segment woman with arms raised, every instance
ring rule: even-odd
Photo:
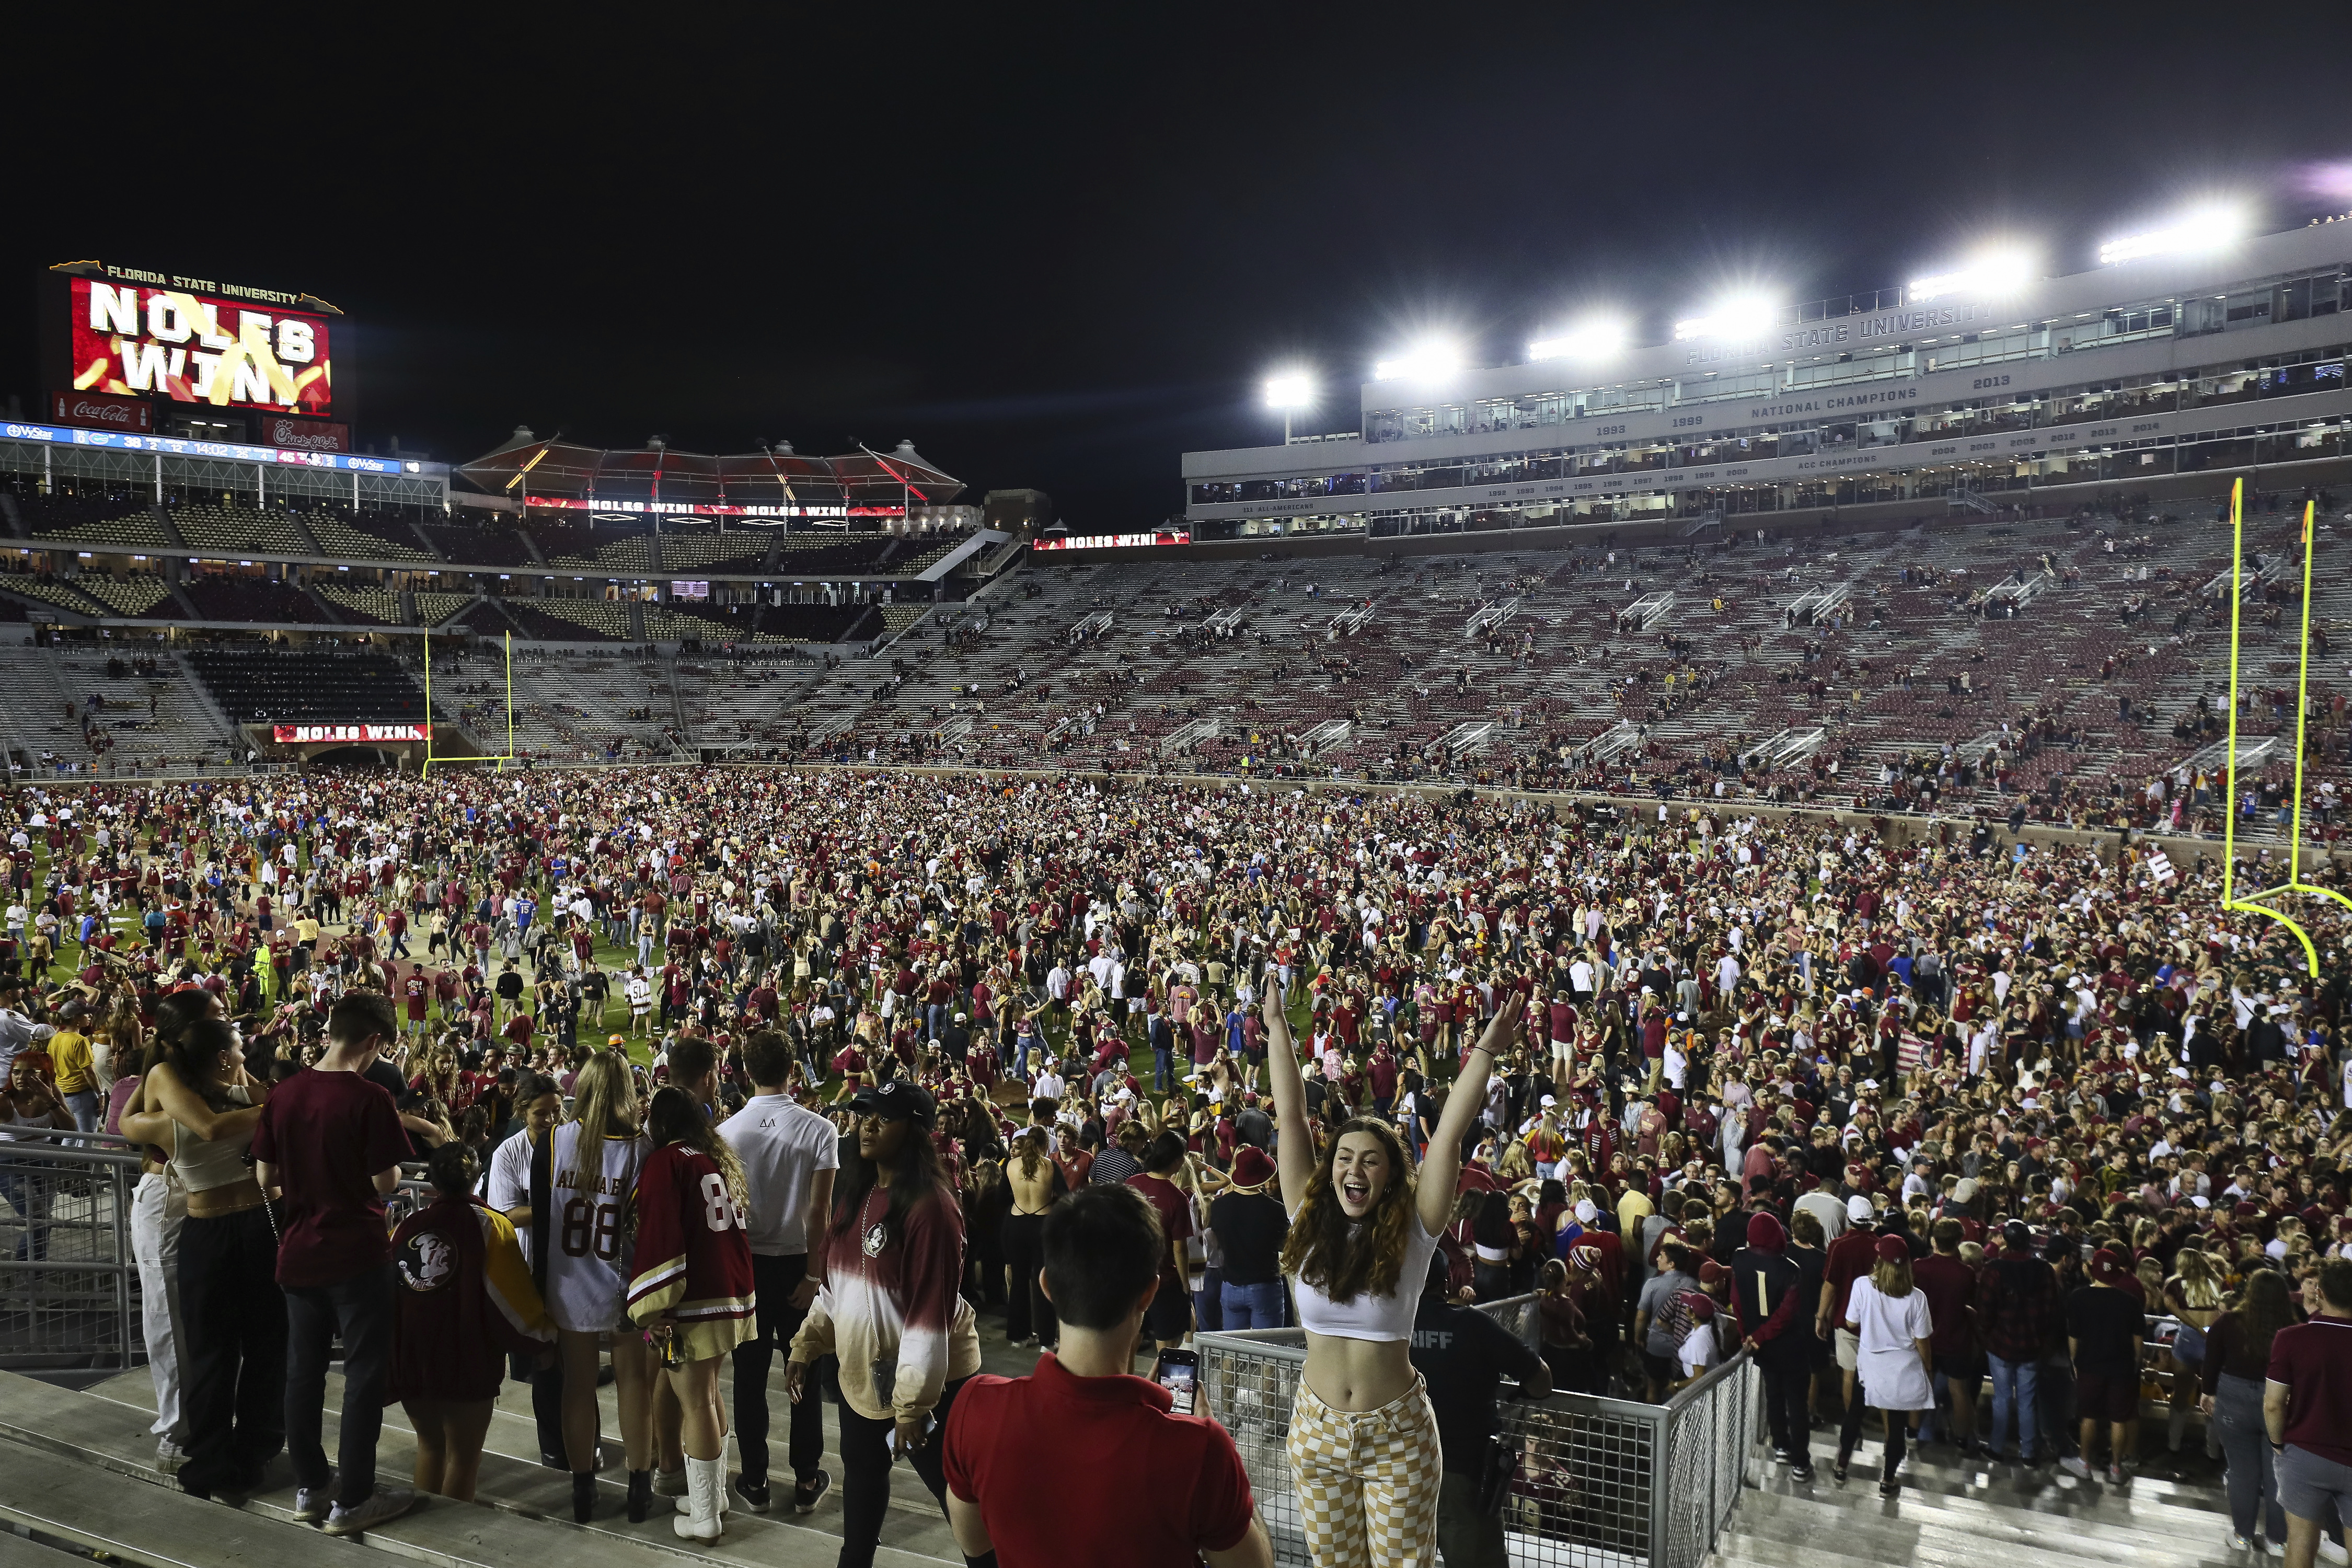
[[[1310,1134],[1296,1052],[1278,988],[1269,984],[1265,1006],[1270,1083],[1276,1113],[1278,1169],[1284,1205],[1291,1219],[1280,1263],[1292,1282],[1308,1352],[1290,1421],[1287,1452],[1314,1568],[1430,1564],[1434,1552],[1442,1460],[1437,1426],[1422,1378],[1410,1363],[1410,1338],[1420,1287],[1453,1211],[1463,1142],[1482,1104],[1496,1055],[1517,1046],[1523,1007],[1505,1004],[1466,1057],[1416,1175],[1401,1137],[1383,1119],[1360,1118],[1343,1122],[1319,1159]]]

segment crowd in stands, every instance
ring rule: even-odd
[[[1165,1391],[1080,1397],[1068,1380],[1113,1377],[1203,1328],[1299,1324],[1309,1348],[1286,1452],[1317,1563],[1368,1563],[1380,1539],[1485,1562],[1487,1500],[1450,1485],[1473,1441],[1415,1328],[1466,1301],[1541,1293],[1540,1362],[1507,1372],[1516,1385],[1658,1399],[1747,1348],[1764,1367],[1775,1457],[1808,1482],[1815,1422],[1833,1422],[1839,1479],[1881,1418],[1878,1480],[1895,1496],[1909,1439],[2110,1483],[2225,1456],[2233,1538],[2317,1549],[2344,1438],[2343,1359],[2298,1333],[2352,1313],[2352,1058],[2342,1044],[2351,921],[2325,897],[2295,907],[2314,955],[2279,921],[2222,903],[2219,868],[1796,819],[1772,825],[1709,805],[1569,812],[1528,799],[1308,795],[1288,787],[688,769],[507,777],[301,776],[19,793],[6,942],[32,984],[0,994],[9,1121],[152,1144],[142,1203],[184,1191],[176,1266],[142,1230],[146,1288],[179,1278],[180,1315],[149,1314],[163,1442],[188,1490],[235,1497],[285,1444],[304,1517],[359,1531],[414,1501],[373,1479],[373,1403],[402,1399],[419,1435],[417,1486],[464,1499],[502,1372],[531,1381],[543,1458],[573,1473],[577,1515],[595,1513],[597,1336],[613,1331],[633,1521],[675,1494],[679,1535],[716,1540],[728,1498],[769,1510],[768,1368],[782,1360],[796,1510],[822,1503],[820,1386],[834,1394],[845,1563],[870,1563],[896,1457],[906,1458],[976,1558],[1078,1489],[1060,1471],[1012,1475],[998,1436],[1021,1411],[1133,1408],[1198,1480],[1106,1521],[1072,1504],[1070,1550],[1110,1552],[1139,1520],[1219,1565],[1266,1561],[1234,1446],[1210,1422],[1166,1415]],[[325,1342],[338,1325],[347,1349],[339,1474],[317,1436]],[[981,1335],[1056,1348],[1017,1384],[979,1375]],[[424,1155],[432,1188],[392,1232],[374,1205]],[[10,1184],[21,1257],[41,1256],[43,1200]],[[457,1294],[421,1301],[415,1270],[446,1268]],[[2139,1430],[2144,1380],[2170,1418]]]

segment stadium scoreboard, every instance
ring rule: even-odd
[[[310,295],[97,262],[79,262],[52,268],[41,304],[44,355],[53,392],[116,399],[150,397],[194,414],[205,407],[256,415],[325,421],[348,411],[348,368],[336,363],[341,311]]]

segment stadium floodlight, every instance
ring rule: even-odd
[[[1564,332],[1532,342],[1528,352],[1530,362],[1562,358],[1591,359],[1604,358],[1623,349],[1628,334],[1626,324],[1619,321],[1604,319],[1586,321]]]
[[[1290,373],[1268,377],[1264,385],[1266,406],[1281,409],[1297,409],[1310,405],[1313,401],[1313,384],[1310,377],[1303,374]]]
[[[1742,294],[1722,300],[1706,315],[1675,321],[1674,334],[1677,341],[1706,337],[1736,340],[1759,336],[1775,324],[1785,308],[1760,294]]]
[[[1311,407],[1317,399],[1314,379],[1303,372],[1288,372],[1269,376],[1263,384],[1265,405],[1282,411],[1285,422],[1285,444],[1288,446],[1292,437],[1292,418],[1297,412]]]
[[[2034,259],[2022,249],[2004,248],[1982,253],[1959,268],[1914,279],[1906,289],[1906,302],[1920,302],[1953,294],[2000,297],[2013,294],[2033,279]]]
[[[1375,363],[1374,380],[1407,380],[1432,383],[1446,380],[1458,374],[1462,367],[1462,356],[1458,349],[1449,343],[1430,340],[1397,357]]]
[[[2162,227],[2106,243],[2099,248],[2098,261],[2105,265],[2161,254],[2198,252],[2220,248],[2241,237],[2250,226],[2246,211],[2234,205],[2217,204],[2194,209]]]

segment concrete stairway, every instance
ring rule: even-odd
[[[1709,1561],[1719,1568],[1849,1568],[1894,1563],[1955,1568],[2012,1568],[2026,1563],[2054,1568],[2175,1568],[2257,1561],[2225,1545],[2229,1517],[2218,1464],[2206,1461],[2193,1444],[2177,1478],[2141,1471],[2119,1488],[2074,1479],[2053,1464],[2039,1468],[1960,1459],[1948,1445],[1916,1450],[1897,1499],[1883,1501],[1878,1492],[1879,1444],[1867,1439],[1843,1487],[1833,1481],[1834,1434],[1813,1436],[1814,1482],[1801,1487],[1759,1452],[1743,1496]]]
[[[836,1483],[811,1516],[795,1516],[787,1506],[761,1517],[732,1499],[722,1541],[706,1548],[679,1540],[673,1531],[674,1500],[663,1497],[645,1525],[628,1524],[614,1390],[601,1389],[605,1458],[597,1517],[586,1527],[571,1523],[569,1477],[540,1465],[527,1387],[509,1382],[492,1417],[475,1505],[426,1497],[412,1514],[353,1540],[438,1568],[519,1568],[527,1563],[563,1562],[574,1568],[656,1568],[679,1561],[830,1568],[841,1550],[840,1460],[829,1447],[824,1463]],[[74,1529],[45,1532],[140,1563],[210,1568],[215,1558],[142,1552],[138,1540],[102,1531],[172,1504],[194,1511],[164,1540],[220,1542],[229,1533],[290,1538],[235,1559],[236,1568],[307,1568],[317,1563],[362,1568],[357,1548],[291,1520],[294,1494],[290,1467],[282,1457],[270,1466],[264,1488],[240,1511],[184,1497],[155,1465],[151,1380],[142,1369],[76,1393],[0,1373],[0,1521],[25,1523],[27,1513],[75,1513]],[[910,1469],[898,1468],[877,1562],[904,1568],[962,1563],[940,1510]],[[379,1483],[406,1486],[414,1465],[414,1439],[401,1409],[388,1408],[378,1447]],[[782,1464],[785,1405],[776,1380],[772,1452],[788,1500],[791,1471]],[[324,1441],[331,1461],[337,1448],[340,1375],[329,1379]],[[740,1465],[730,1442],[730,1473]],[[829,1410],[827,1435],[838,1429]]]

